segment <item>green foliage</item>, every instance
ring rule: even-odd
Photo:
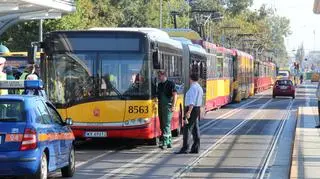
[[[177,24],[178,28],[191,28],[199,32],[204,32],[203,36],[217,44],[224,45],[228,47],[242,49],[252,53],[255,49],[262,53],[268,52],[273,53],[274,58],[280,64],[285,64],[287,60],[287,56],[283,38],[290,35],[290,23],[287,18],[278,16],[264,5],[258,11],[252,11],[247,8],[252,4],[253,0],[199,0],[193,1],[188,5],[185,0],[163,0],[162,11],[162,28],[174,28],[172,12],[177,12]],[[44,32],[57,30],[86,29],[93,27],[150,27],[159,28],[160,10],[160,0],[76,0],[77,9],[74,13],[67,15],[60,19],[56,20],[46,20],[44,24]],[[38,21],[29,21],[20,23],[8,29],[8,31],[0,36],[0,41],[4,43],[11,51],[25,51],[32,41],[38,41]],[[203,11],[218,12],[223,16],[222,20],[217,13],[200,13],[195,11]],[[252,34],[248,36],[241,36],[241,34]],[[252,39],[252,42],[245,40]]]
[[[253,2],[253,0],[227,0],[226,5],[227,3],[227,11],[231,13],[232,15],[236,15],[239,14],[244,11],[248,9],[247,8],[251,6]]]
[[[38,29],[39,23],[35,21],[31,21],[33,22],[23,22],[11,27],[3,34],[2,35],[0,39],[0,42],[3,42],[4,45],[8,47],[10,51],[26,51],[26,50],[30,45],[32,41],[38,41],[38,33],[39,35]]]

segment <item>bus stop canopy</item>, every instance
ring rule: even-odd
[[[33,20],[42,19],[51,19],[60,18],[63,14],[67,14],[75,11],[75,4],[74,0],[0,0],[0,35],[9,27],[21,21]]]

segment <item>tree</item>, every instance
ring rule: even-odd
[[[233,15],[237,15],[243,12],[244,11],[253,4],[253,0],[226,0],[227,10],[229,12]]]

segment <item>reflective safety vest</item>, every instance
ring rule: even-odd
[[[7,80],[7,76],[6,73],[0,72],[0,80]],[[7,95],[8,94],[8,90],[4,89],[1,89],[0,91],[0,95]]]
[[[27,77],[29,73],[25,72],[23,72],[19,78],[19,80],[26,80],[26,76]],[[19,90],[19,94],[23,94],[24,90]]]

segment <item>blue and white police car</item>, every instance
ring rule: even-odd
[[[14,89],[23,88],[26,90],[32,90],[36,95],[4,95],[0,96],[0,176],[21,176],[29,178],[44,179],[48,178],[48,172],[54,171],[60,169],[63,177],[72,177],[75,171],[75,153],[73,144],[74,140],[74,136],[69,126],[72,125],[72,120],[67,118],[64,122],[55,108],[46,98],[41,95],[42,83],[40,80],[21,81],[17,80],[0,81],[0,89]]]

